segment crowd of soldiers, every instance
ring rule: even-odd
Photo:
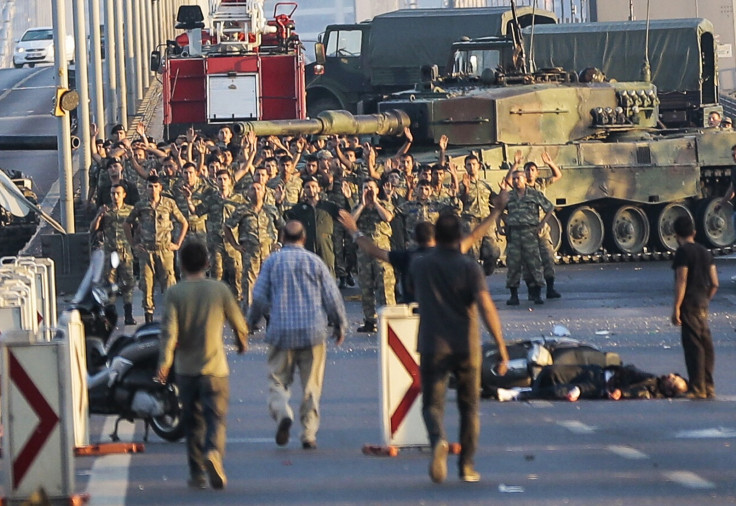
[[[90,170],[89,204],[98,208],[89,230],[107,254],[118,253],[119,265],[109,270],[109,280],[120,285],[124,304],[126,325],[136,324],[131,310],[135,263],[137,259],[146,322],[153,321],[155,279],[164,290],[176,280],[175,252],[187,237],[196,237],[207,244],[210,255],[210,277],[227,280],[246,311],[250,305],[254,282],[266,257],[280,247],[279,232],[288,218],[302,221],[307,231],[307,248],[321,257],[338,280],[340,288],[354,286],[356,274],[361,294],[364,321],[358,332],[376,331],[376,305],[395,304],[398,287],[392,266],[359,251],[337,218],[340,210],[350,210],[361,233],[385,250],[403,250],[415,246],[414,229],[419,222],[435,222],[442,212],[457,213],[468,232],[490,214],[496,192],[508,189],[507,212],[498,227],[490,227],[469,253],[481,263],[487,276],[492,274],[500,256],[497,234],[506,230],[509,305],[519,305],[517,291],[522,273],[529,289],[529,299],[542,304],[541,289],[547,285],[547,299],[561,296],[554,289],[554,255],[546,223],[553,206],[543,195],[544,188],[561,177],[561,172],[546,152],[541,159],[552,170],[552,177],[539,179],[537,165],[530,161],[523,167],[520,152],[498,190],[480,177],[481,162],[475,154],[465,156],[463,172],[444,155],[450,139],[441,137],[437,161],[418,165],[410,152],[413,140],[410,129],[404,131],[404,143],[393,156],[378,157],[378,148],[354,136],[280,137],[257,137],[251,132],[236,140],[229,125],[220,127],[216,138],[207,138],[190,129],[170,143],[156,143],[146,136],[145,125],[138,124],[136,139],[128,139],[122,125],[113,127],[109,140],[100,139],[97,127],[92,125],[93,165]]]

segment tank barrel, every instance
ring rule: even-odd
[[[30,150],[57,150],[57,136],[29,135],[25,136],[11,135],[0,135],[0,150],[17,150],[21,151]],[[71,136],[70,140],[72,149],[77,149],[80,145],[80,139],[75,136]]]
[[[258,136],[281,135],[331,135],[335,134],[356,135],[398,135],[411,124],[409,116],[401,110],[389,110],[378,114],[362,115],[353,115],[347,111],[338,110],[336,111],[324,111],[315,118],[302,120],[268,120],[244,122],[238,122],[234,124],[234,132],[239,135],[252,131]]]

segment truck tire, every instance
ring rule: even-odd
[[[308,104],[307,111],[309,118],[315,118],[320,113],[324,111],[331,110],[339,110],[343,108],[337,99],[333,97],[321,97],[309,103]]]

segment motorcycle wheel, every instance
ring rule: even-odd
[[[163,439],[171,442],[175,442],[181,439],[184,435],[184,430],[182,422],[182,415],[181,404],[178,397],[178,389],[175,384],[169,383],[163,393],[167,408],[167,412],[160,416],[152,417],[148,420],[155,434]]]

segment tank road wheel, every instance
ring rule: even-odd
[[[562,225],[559,219],[554,212],[553,212],[548,224],[550,228],[550,238],[553,248],[555,252],[559,251],[562,241]]]
[[[665,205],[657,210],[652,223],[652,227],[654,231],[653,237],[655,240],[653,245],[657,250],[674,251],[679,247],[675,236],[674,227],[674,221],[681,216],[689,216],[692,221],[693,219],[692,215],[684,203],[673,202]]]
[[[695,223],[695,227],[702,242],[703,240],[713,247],[722,247],[731,245],[736,238],[736,234],[734,230],[733,215],[733,206],[730,204],[722,206],[716,210],[721,199],[717,197],[699,201],[697,205],[697,219]]]
[[[648,242],[650,226],[646,214],[640,207],[629,205],[623,205],[616,210],[611,217],[610,224],[607,237],[611,247],[622,253],[629,254],[641,253]]]
[[[587,206],[583,206],[575,209],[571,212],[566,222],[564,233],[565,239],[569,247],[573,254],[584,255],[592,254],[600,249],[603,241],[604,233],[604,225],[600,215],[595,209]]]

